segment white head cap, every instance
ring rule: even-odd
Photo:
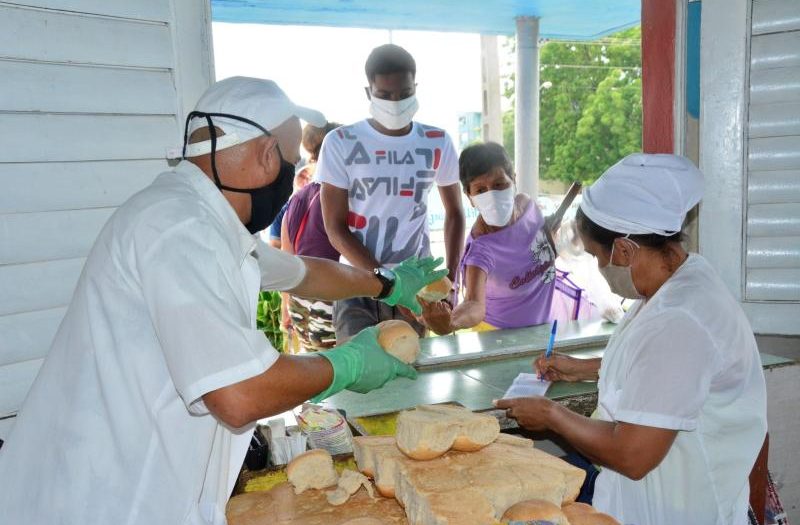
[[[255,122],[268,131],[276,128],[291,117],[297,117],[319,128],[325,125],[326,119],[321,112],[294,104],[275,82],[270,80],[246,77],[231,77],[215,83],[208,88],[197,103],[194,110],[203,113],[223,113],[245,118]],[[245,122],[224,117],[212,116],[211,119],[215,127],[222,129],[225,135],[217,138],[216,151],[240,144],[264,134],[261,130]],[[211,153],[211,140],[186,145],[186,157],[192,157]],[[189,121],[188,136],[198,129],[208,127],[207,119],[196,116]]]
[[[686,215],[702,198],[704,185],[702,173],[686,158],[670,154],[653,154],[635,153],[626,157],[606,171],[594,184],[584,189],[580,208],[591,221],[610,231],[626,234],[655,234],[667,236],[680,231]]]

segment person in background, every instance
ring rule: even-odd
[[[291,198],[280,210],[268,230],[263,232],[263,236],[268,238],[269,245],[277,249],[281,249],[281,225],[286,212],[291,201]],[[302,189],[312,180],[314,167],[312,163],[316,163],[316,157],[312,157],[308,162],[297,170],[293,183],[293,195]],[[310,128],[319,129],[311,124],[307,124],[304,129],[302,146],[306,147],[305,138],[306,131]]]
[[[315,177],[322,183],[321,198],[325,226],[331,243],[348,263],[358,268],[383,272],[379,267],[392,267],[408,257],[426,256],[430,253],[427,200],[431,188],[437,185],[445,210],[445,240],[447,267],[453,280],[461,256],[465,221],[459,192],[457,155],[451,139],[444,130],[412,121],[419,105],[416,99],[416,65],[412,56],[400,46],[388,44],[373,49],[366,62],[365,71],[368,82],[366,92],[372,117],[338,129],[327,136],[323,144]],[[410,322],[421,335],[425,327],[406,311],[386,306],[368,298],[337,301],[334,306],[334,319],[337,341],[344,341],[364,328],[388,319],[402,319]]]
[[[281,241],[281,249],[291,254],[339,261],[340,254],[331,244],[325,230],[319,194],[321,186],[318,182],[312,180],[291,198],[282,224]],[[307,351],[316,351],[332,348],[336,342],[332,316],[333,303],[329,301],[303,298],[286,293],[282,294],[283,328],[297,337],[302,348]],[[308,125],[303,129],[302,145],[310,153],[310,159],[304,170],[313,175],[324,137],[331,131],[339,127],[339,123],[329,122],[323,127]]]
[[[546,221],[536,203],[528,195],[517,192],[513,167],[503,147],[497,143],[488,142],[471,145],[461,153],[459,160],[459,176],[463,190],[480,214],[468,236],[460,267],[460,278],[465,287],[464,301],[453,308],[445,301],[423,303],[423,320],[428,327],[440,335],[466,328],[473,328],[479,331],[500,328],[516,328],[549,322],[556,277],[555,252],[546,232]]]
[[[602,358],[578,359],[563,355],[538,358],[534,366],[549,381],[598,380],[597,418],[587,418],[541,396],[501,400],[494,403],[525,429],[556,432],[593,463],[603,467],[595,481],[592,506],[624,523],[656,525],[693,524],[741,525],[748,524],[749,476],[767,431],[765,381],[754,334],[742,308],[708,262],[700,255],[686,252],[681,244],[681,229],[687,213],[700,201],[703,193],[703,176],[689,160],[672,154],[631,154],[607,170],[584,194],[576,219],[580,237],[587,252],[597,257],[599,266],[614,293],[636,301],[611,336]]]

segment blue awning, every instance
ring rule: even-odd
[[[515,18],[519,16],[540,16],[540,38],[578,40],[595,39],[640,23],[640,0],[440,0],[212,0],[212,19],[221,22],[348,27],[402,30],[421,30],[509,35],[516,33]]]

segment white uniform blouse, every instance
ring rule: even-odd
[[[624,422],[679,431],[672,446],[661,464],[637,482],[606,467],[597,478],[593,503],[595,507],[614,516],[623,524],[650,525],[696,524],[701,525],[738,525],[746,523],[749,493],[748,476],[764,440],[766,431],[766,395],[764,377],[753,333],[744,313],[704,258],[693,253],[648,302],[639,301],[627,315],[609,342],[600,367],[598,414],[602,420]]]
[[[11,524],[110,524],[177,525],[223,524],[225,505],[245,455],[254,426],[235,430],[225,427],[207,412],[201,397],[208,392],[260,374],[274,363],[279,355],[255,326],[256,302],[260,284],[269,289],[289,289],[300,283],[306,271],[300,259],[265,246],[258,248],[263,277],[253,253],[256,244],[218,189],[195,165],[184,161],[120,207],[100,234],[88,258],[72,300],[49,353],[0,454],[0,522]]]

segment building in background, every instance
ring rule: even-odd
[[[482,134],[482,116],[480,112],[464,112],[459,114],[458,119],[458,129],[459,133],[457,142],[459,150],[462,150],[474,142],[481,140]]]

